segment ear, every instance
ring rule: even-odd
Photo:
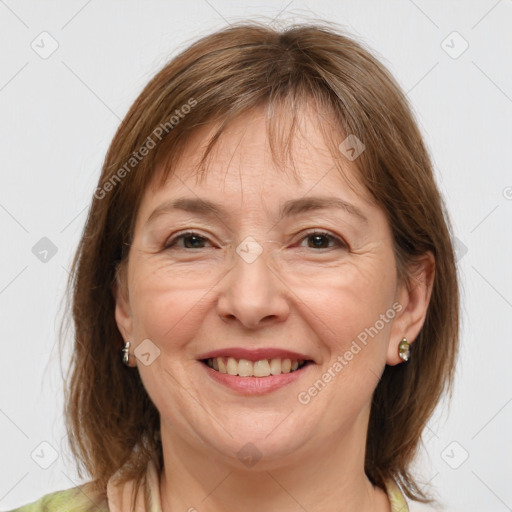
[[[432,291],[435,273],[435,258],[429,250],[410,267],[410,278],[398,285],[395,298],[401,309],[397,307],[398,313],[393,322],[388,348],[386,361],[388,365],[396,365],[403,362],[398,353],[398,346],[404,336],[412,346],[423,325],[425,320]],[[414,354],[413,347],[410,351]]]
[[[128,341],[132,340],[132,331],[133,327],[132,316],[129,300],[126,265],[123,261],[116,269],[116,276],[112,288],[112,292],[115,299],[115,317],[118,328],[125,341]]]

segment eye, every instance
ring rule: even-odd
[[[334,243],[336,247],[337,246],[341,248],[348,248],[347,244],[342,240],[338,237],[326,232],[314,231],[307,234],[301,240],[311,240],[311,244],[308,244],[308,247],[312,248],[321,249],[325,249],[330,248],[324,244]]]
[[[207,238],[202,236],[196,232],[190,231],[173,236],[166,244],[164,249],[178,248],[189,249],[200,249],[205,248],[205,243],[209,243]],[[348,247],[344,241],[338,237],[327,232],[318,231],[314,231],[307,234],[300,240],[310,240],[311,242],[308,246],[309,248],[322,249],[327,249],[332,248],[333,247],[328,245],[333,243],[335,247],[343,248],[347,249]],[[183,245],[178,243],[183,240]]]
[[[203,244],[209,240],[195,232],[190,231],[188,232],[182,233],[175,236],[168,241],[163,249],[169,249],[177,246],[177,242],[181,239],[185,243],[177,248],[194,249],[199,249],[204,248]]]

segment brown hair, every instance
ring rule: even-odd
[[[238,116],[260,106],[267,106],[272,155],[278,157],[277,149],[289,148],[296,116],[308,101],[332,115],[337,130],[324,130],[337,163],[343,160],[337,147],[347,134],[353,134],[365,144],[366,149],[355,162],[361,182],[386,214],[392,230],[399,278],[414,286],[413,262],[428,251],[433,252],[436,267],[432,293],[425,322],[414,344],[414,357],[406,364],[387,366],[374,394],[367,438],[365,472],[373,483],[383,489],[387,479],[394,478],[411,499],[428,500],[408,468],[416,453],[423,429],[442,395],[452,384],[458,346],[459,294],[449,218],[435,183],[431,162],[404,94],[389,72],[369,51],[329,23],[295,25],[281,31],[256,23],[241,23],[202,38],[171,60],[147,85],[124,118],[110,146],[73,264],[68,289],[72,296],[75,342],[66,390],[66,422],[73,453],[93,478],[95,489],[104,493],[109,477],[125,464],[124,480],[136,478],[138,488],[150,457],[156,457],[161,469],[163,463],[159,427],[159,414],[142,384],[139,373],[122,365],[120,351],[124,341],[115,322],[113,288],[128,256],[140,199],[154,175],[157,162],[167,159],[164,180],[194,131],[211,121],[219,125],[203,155],[202,164],[225,127]],[[286,116],[292,120],[287,140],[281,139],[274,111],[285,106]]]

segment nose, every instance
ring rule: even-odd
[[[229,323],[238,323],[247,328],[254,329],[285,321],[289,315],[289,291],[275,270],[270,268],[264,252],[257,257],[255,261],[249,262],[236,255],[233,266],[226,277],[220,283],[221,289],[217,304],[218,313],[222,320]]]

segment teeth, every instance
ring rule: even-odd
[[[259,361],[254,362],[253,367],[253,375],[257,377],[262,377],[269,376],[271,373],[271,368],[269,363],[268,360],[264,359]]]
[[[227,373],[231,375],[238,375],[238,365],[235,359],[233,358],[228,358],[227,363]]]
[[[272,359],[270,363],[270,371],[272,375],[277,375],[281,374],[281,367],[282,367],[280,359]]]
[[[238,360],[232,357],[218,357],[216,358],[211,358],[207,360],[207,365],[221,373],[226,373],[234,376],[247,377],[266,377],[272,375],[279,375],[282,373],[289,373],[295,371],[304,365],[305,361],[301,360],[281,359],[277,358],[273,359],[265,359],[253,362],[245,359]]]
[[[218,370],[222,373],[227,373],[227,370],[226,365],[223,359],[221,358],[214,358],[215,361],[217,361]],[[215,363],[213,363],[212,367],[215,369]],[[211,359],[209,359],[209,361],[214,361]]]
[[[253,364],[250,360],[240,359],[238,363],[238,374],[243,377],[253,376]],[[236,360],[234,360],[234,361],[236,365]]]

